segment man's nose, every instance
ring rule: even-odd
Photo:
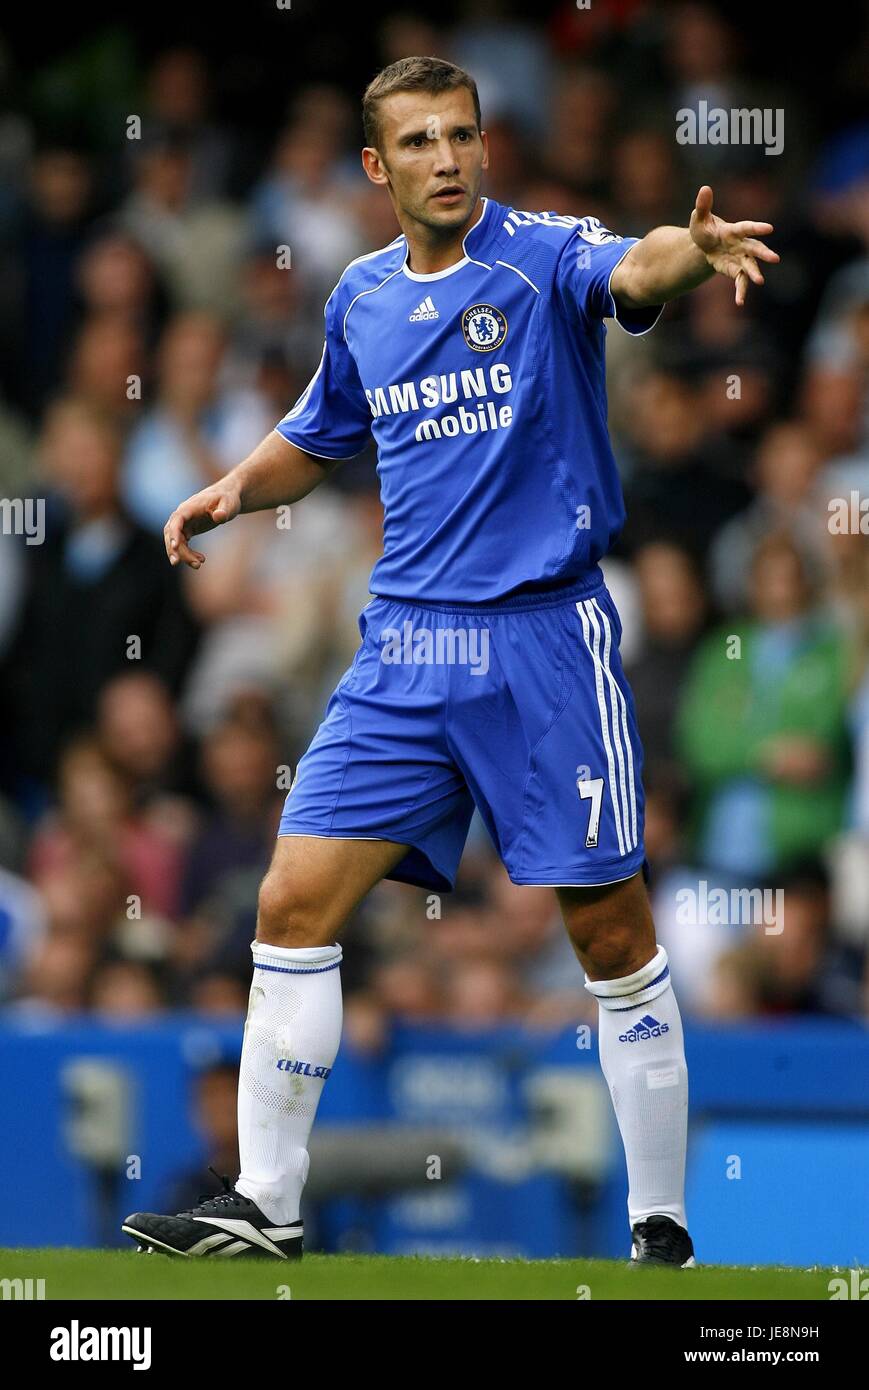
[[[458,172],[458,165],[454,149],[448,139],[443,138],[434,142],[435,146],[434,156],[435,160],[434,171],[439,175]]]

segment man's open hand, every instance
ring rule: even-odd
[[[742,221],[735,223],[727,223],[712,212],[713,195],[710,186],[704,185],[699,190],[689,225],[690,235],[715,271],[728,276],[736,282],[735,299],[738,306],[744,305],[749,280],[758,285],[764,284],[764,278],[757,264],[758,260],[773,264],[781,260],[778,255],[756,237],[773,232],[773,225],[765,222]]]
[[[202,552],[191,549],[187,542],[194,536],[208,531],[234,518],[241,511],[241,498],[237,489],[218,483],[195,494],[180,505],[169,518],[164,529],[164,543],[171,565],[177,565],[181,560],[195,570],[201,567],[206,557]]]

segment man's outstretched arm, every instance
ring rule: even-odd
[[[200,568],[206,557],[202,552],[192,549],[188,543],[191,538],[226,523],[240,513],[269,509],[300,500],[322,482],[338,465],[338,461],[317,458],[300,450],[276,431],[272,431],[251,454],[221,479],[187,499],[170,516],[164,528],[164,542],[171,564],[185,563],[194,569]]]
[[[726,222],[712,213],[712,189],[706,185],[700,188],[688,227],[659,226],[632,247],[613,271],[610,288],[617,303],[629,309],[662,304],[693,289],[716,273],[726,274],[736,282],[735,296],[737,305],[744,305],[749,280],[759,286],[765,282],[757,262],[778,263],[779,256],[757,238],[773,231],[772,224],[752,221]]]

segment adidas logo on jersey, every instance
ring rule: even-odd
[[[439,313],[434,304],[430,296],[427,296],[415,310],[409,315],[409,322],[413,323],[415,322],[430,321],[439,319]]]
[[[619,1036],[619,1041],[631,1043],[665,1035],[669,1030],[669,1024],[661,1023],[650,1014],[644,1016],[630,1029]]]

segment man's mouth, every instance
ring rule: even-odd
[[[457,201],[465,196],[465,191],[461,186],[455,185],[449,185],[437,191],[432,197],[437,201],[445,203],[449,203]]]

